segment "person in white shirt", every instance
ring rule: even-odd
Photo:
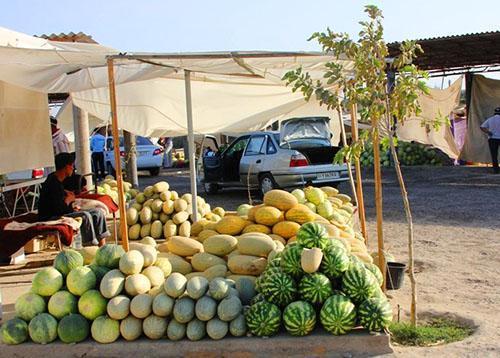
[[[70,143],[68,139],[61,129],[58,127],[58,123],[56,117],[50,116],[51,129],[52,137],[53,150],[55,155],[66,152],[70,152]]]
[[[496,107],[494,111],[494,115],[490,117],[483,122],[480,127],[482,131],[488,134],[488,142],[492,159],[493,169],[494,173],[497,174],[499,173],[498,155],[498,151],[500,147],[500,107]]]

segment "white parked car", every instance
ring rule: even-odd
[[[142,170],[149,171],[150,175],[154,176],[158,175],[162,166],[164,150],[161,146],[152,143],[150,139],[143,137],[137,136],[136,139],[137,163],[137,169]],[[115,175],[115,163],[113,145],[113,138],[108,136],[105,154],[105,164],[108,174]],[[124,150],[123,137],[120,137],[120,151],[122,166],[123,170],[125,167],[126,154]]]
[[[272,131],[255,132],[242,135],[233,141],[222,153],[217,152],[215,156],[203,156],[203,175],[202,182],[207,193],[215,193],[223,187],[248,187],[258,189],[263,194],[274,188],[285,188],[302,187],[308,185],[329,185],[336,186],[341,182],[348,181],[348,169],[346,164],[333,164],[334,157],[340,148],[331,145],[331,134],[328,124],[329,118],[323,117],[290,118],[282,123],[280,132]]]

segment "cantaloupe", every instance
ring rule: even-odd
[[[297,223],[292,221],[281,221],[283,222],[279,222],[273,226],[272,230],[273,234],[279,235],[281,237],[285,239],[288,239],[296,235],[298,231],[300,228],[300,224]]]
[[[167,246],[170,252],[177,255],[185,257],[187,256],[191,256],[199,252],[203,251],[203,245],[196,240],[185,237],[177,236],[172,236],[167,242]]]
[[[293,195],[283,190],[275,189],[269,191],[265,193],[263,200],[265,205],[272,206],[284,211],[288,210],[298,204],[297,198]]]
[[[295,222],[299,224],[303,224],[307,222],[311,222],[315,220],[315,214],[306,206],[302,204],[299,204],[294,207],[288,210],[285,215],[286,219],[287,220]]]
[[[278,209],[276,207],[268,206],[263,206],[258,209],[255,213],[255,221],[256,223],[264,225],[273,227],[272,226],[279,222],[282,216],[282,212]]]
[[[232,235],[236,235],[240,234],[243,230],[246,224],[245,220],[238,216],[226,216],[219,221],[216,226],[216,231],[221,234]]]

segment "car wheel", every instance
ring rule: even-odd
[[[158,167],[156,168],[150,169],[149,172],[151,176],[158,176],[160,172],[160,168]]]
[[[271,174],[264,174],[260,177],[259,182],[259,189],[262,196],[269,191],[273,189],[277,188],[277,184],[275,183],[274,179]]]
[[[205,193],[209,194],[210,195],[217,194],[219,190],[219,186],[215,183],[205,183],[203,184]]]

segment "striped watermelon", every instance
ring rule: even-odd
[[[253,335],[260,336],[272,336],[278,332],[281,322],[281,313],[279,307],[273,304],[265,301],[260,301],[251,306],[246,312],[245,315],[246,323],[249,330]]]
[[[327,331],[335,335],[345,334],[356,326],[356,310],[354,304],[347,297],[340,295],[334,295],[326,300],[320,312],[320,322]]]
[[[268,264],[267,268],[274,267],[280,267],[281,257],[282,256],[277,256],[280,254],[278,253]]]
[[[256,303],[261,301],[265,301],[266,299],[264,295],[261,293],[259,293],[253,297],[250,302],[250,305],[252,305]]]
[[[301,255],[303,248],[296,244],[285,247],[287,248],[282,253],[280,264],[282,271],[293,276],[294,278],[298,278],[304,273],[301,266]]]
[[[315,310],[313,306],[307,302],[303,301],[297,301],[292,303],[291,303],[284,309],[283,314],[283,320],[285,328],[291,335],[296,336],[303,336],[308,334],[314,329],[316,322],[316,314]]]
[[[381,271],[378,267],[378,266],[372,263],[364,263],[366,269],[370,271],[375,277],[380,287],[383,283],[383,276]]]
[[[327,232],[324,226],[318,223],[313,222],[309,222],[302,225],[298,231],[296,236],[297,238],[297,243],[301,246],[307,248],[312,248],[316,247],[322,249],[328,246],[330,240]]]
[[[296,285],[294,279],[289,275],[285,273],[279,272],[274,272],[274,273],[266,275],[261,283],[262,294],[266,297],[266,300],[279,306],[285,306],[294,300],[297,293]]]
[[[321,251],[323,251],[323,256],[321,264],[320,271],[326,275],[330,278],[335,278],[340,276],[349,268],[350,262],[349,257],[347,253],[344,249],[334,245],[331,245]]]
[[[343,290],[353,301],[357,303],[361,302],[370,297],[374,294],[378,286],[378,282],[373,274],[361,265],[353,264],[344,274],[342,280],[342,284]]]
[[[390,303],[385,299],[373,297],[366,300],[359,305],[358,310],[358,315],[361,325],[365,328],[371,331],[380,331],[388,327],[392,320],[392,309]]]
[[[301,299],[302,299],[313,304],[322,304],[333,294],[333,290],[332,285],[329,279],[324,275],[320,273],[306,274],[301,280],[299,284],[299,292]]]

